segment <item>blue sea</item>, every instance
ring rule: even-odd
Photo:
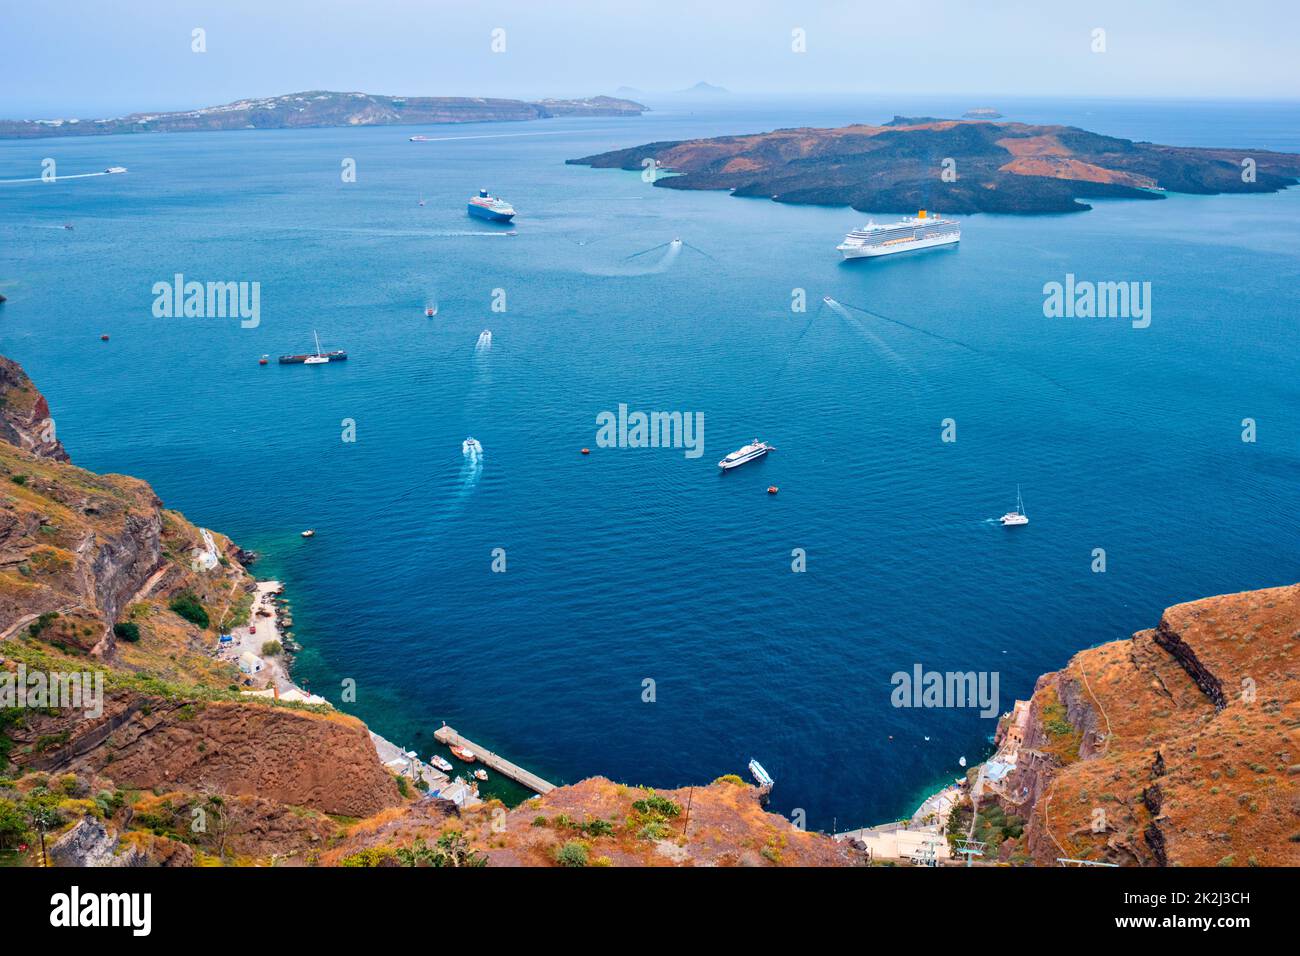
[[[952,116],[983,102],[938,97],[667,100],[639,119],[569,118],[525,124],[264,131],[0,142],[0,180],[37,177],[47,156],[64,176],[125,165],[129,174],[0,186],[0,352],[21,361],[47,397],[76,464],[146,478],[169,506],[261,553],[256,574],[285,580],[302,644],[295,676],[337,703],[343,680],[356,680],[355,712],[388,738],[428,754],[441,721],[559,784],[597,775],[664,788],[709,781],[758,758],[777,780],[771,805],[820,829],[856,827],[909,814],[926,793],[987,753],[995,722],[970,709],[893,708],[891,674],[913,670],[996,672],[1002,711],[1078,650],[1153,626],[1170,603],[1300,580],[1300,389],[1296,305],[1300,276],[1300,193],[1100,202],[1082,215],[964,217],[961,247],[845,265],[833,247],[866,214],[651,187],[637,173],[566,166],[563,160],[655,140],[887,120],[894,114]],[[997,100],[1007,119],[1061,123],[1158,143],[1300,151],[1300,103]],[[1151,283],[1151,327],[1121,319],[1045,318],[1043,285],[1066,278]],[[154,317],[152,286],[185,278],[260,282],[260,321]],[[704,451],[597,447],[596,416],[618,409],[704,413]],[[520,214],[504,229],[467,218],[464,203],[481,186],[513,202]],[[314,330],[325,349],[346,348],[346,364],[278,367],[275,355],[312,350]],[[778,446],[767,458],[721,475],[716,461],[756,436]],[[1005,530],[994,519],[1013,506],[1019,484],[1031,525]],[[461,453],[468,434],[485,449],[476,468]],[[495,780],[487,791],[518,800],[524,793]],[[956,422],[956,442],[940,441],[944,419]],[[506,573],[492,572],[494,549],[505,549]],[[1243,442],[1243,419],[1256,422],[1257,441]]]

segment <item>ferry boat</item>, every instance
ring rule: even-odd
[[[1026,525],[1030,522],[1025,513],[1019,485],[1017,485],[1017,502],[1015,510],[1004,514],[999,520],[1003,526],[1011,526]]]
[[[952,244],[960,242],[960,226],[957,221],[929,215],[926,210],[919,210],[917,216],[903,219],[893,224],[877,224],[871,221],[859,229],[849,232],[837,248],[845,259],[876,257]]]
[[[751,774],[760,787],[766,788],[770,788],[774,785],[774,781],[762,765],[755,759],[751,759],[748,764],[748,768]]]
[[[477,759],[472,751],[460,746],[450,746],[449,748],[452,754],[460,760],[467,763],[474,763]]]
[[[438,770],[448,774],[454,770],[453,765],[443,757],[435,754],[430,759],[430,764]]]
[[[731,453],[718,462],[718,466],[724,470],[728,470],[739,466],[765,455],[776,448],[755,438],[750,443]]]
[[[277,361],[281,364],[323,364],[347,360],[347,353],[343,350],[336,350],[329,352],[321,352],[318,334],[314,332],[316,347],[316,353],[293,355],[281,355]]]
[[[491,196],[486,189],[480,189],[478,196],[469,199],[468,212],[470,216],[492,221],[503,222],[509,222],[516,213],[510,204],[499,198]]]

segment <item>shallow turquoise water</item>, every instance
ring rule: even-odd
[[[46,155],[66,174],[124,164],[129,175],[0,187],[0,350],[23,362],[47,396],[76,463],[145,477],[170,505],[265,555],[256,572],[287,581],[304,652],[297,675],[334,700],[345,677],[358,681],[357,713],[395,741],[427,751],[440,720],[558,783],[594,774],[665,787],[709,780],[758,757],[776,778],[775,809],[805,808],[811,826],[856,826],[909,813],[920,790],[983,754],[994,725],[971,710],[892,708],[890,674],[911,669],[998,671],[1003,710],[1077,650],[1154,624],[1164,606],[1199,596],[1300,580],[1295,505],[1300,438],[1295,292],[1300,276],[1300,193],[1105,203],[1073,217],[968,217],[960,249],[843,265],[833,246],[862,214],[651,188],[635,174],[564,166],[565,158],[665,138],[960,112],[969,102],[795,101],[661,109],[638,120],[569,119],[522,125],[202,134],[0,144],[0,180],[36,175]],[[1300,150],[1296,104],[1028,103],[1005,105],[1008,118],[1061,122],[1162,142]],[[261,282],[261,326],[243,330],[231,319],[154,319],[150,288],[174,275]],[[1065,277],[1152,282],[1153,323],[1043,318],[1042,285]],[[705,454],[696,460],[677,450],[596,448],[595,415],[618,407],[705,413]],[[464,200],[484,184],[520,209],[513,236],[464,217]],[[259,354],[309,350],[313,330],[352,359],[328,368],[257,366]],[[780,449],[725,477],[713,463],[757,434]],[[819,305],[824,294],[951,340],[857,314],[858,325]],[[1012,505],[1019,482],[1033,524],[1010,532],[990,521]],[[466,471],[460,445],[472,433],[486,449],[481,474]],[[791,574],[791,549],[807,549],[807,573]],[[807,290],[808,313],[790,312],[792,288]],[[357,160],[358,182],[339,181],[342,158]],[[958,422],[958,442],[939,442],[941,420]],[[1258,420],[1258,442],[1239,440],[1244,417]],[[508,572],[490,573],[492,549],[506,549]],[[1107,550],[1107,573],[1089,571],[1096,547]],[[345,418],[356,420],[357,442],[339,440]],[[507,312],[491,311],[493,289],[505,289]],[[490,353],[473,348],[483,328],[494,334]],[[643,679],[656,681],[656,702],[642,702]],[[680,236],[686,247],[637,255]]]

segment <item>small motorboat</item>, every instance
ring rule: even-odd
[[[767,493],[770,495],[776,495],[779,491],[779,487],[774,485],[767,488]]]
[[[584,455],[589,455],[590,453],[590,449],[586,447],[585,447],[581,449],[581,454]]]
[[[110,340],[109,334],[101,334],[100,338],[102,342],[106,342]]]
[[[434,317],[437,311],[436,308],[429,306],[431,307],[426,307],[425,312],[426,317]]]
[[[314,537],[315,533],[314,529],[308,529],[301,532],[301,536],[304,538],[309,538]]]
[[[450,773],[454,769],[452,764],[444,758],[435,754],[430,759],[430,764],[437,769],[445,773]]]
[[[259,359],[258,364],[262,366],[267,365],[269,361],[269,357],[267,354],[263,354]]]
[[[462,444],[462,451],[463,455],[476,457],[482,455],[483,451],[482,447],[478,440],[472,437],[467,437]]]
[[[489,778],[486,770],[479,768],[474,771],[473,776],[480,781],[485,781]]]
[[[476,762],[476,758],[473,752],[461,746],[451,746],[449,749],[455,758],[467,763],[472,763]]]

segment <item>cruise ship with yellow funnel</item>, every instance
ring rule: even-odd
[[[956,243],[960,241],[960,227],[957,221],[930,215],[924,209],[918,211],[917,216],[903,219],[893,224],[877,224],[871,221],[859,229],[851,231],[837,247],[846,259],[877,257]]]

